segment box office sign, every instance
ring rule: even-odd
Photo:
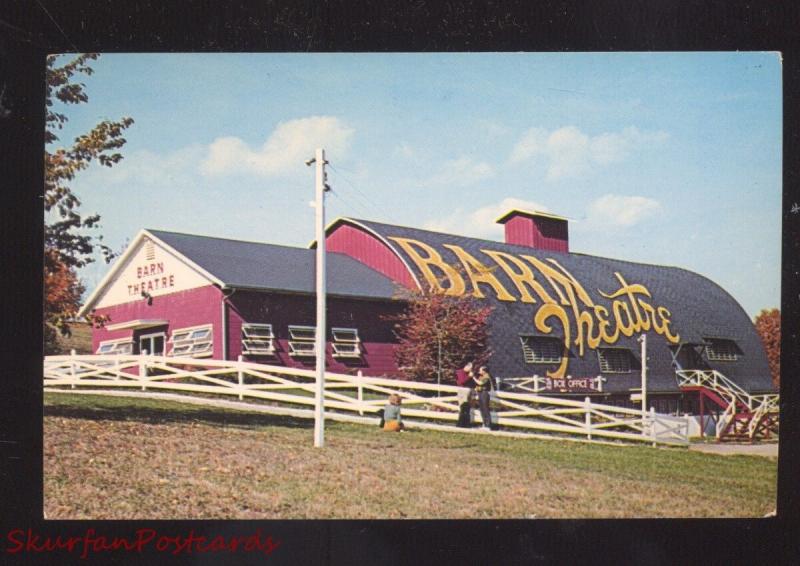
[[[602,392],[602,378],[596,377],[577,377],[567,376],[562,378],[542,377],[538,377],[538,388],[543,391],[572,392]]]

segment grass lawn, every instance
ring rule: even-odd
[[[68,355],[73,348],[77,354],[92,354],[92,329],[90,324],[79,322],[74,322],[69,324],[71,336],[63,336],[59,333],[57,338],[57,342],[59,347],[59,354],[64,355]]]
[[[604,445],[428,431],[386,433],[373,426],[326,422],[326,447],[313,448],[313,421],[199,406],[170,401],[45,393],[44,446],[44,506],[47,519],[97,519],[236,518],[240,519],[345,518],[505,518],[686,517],[760,517],[776,508],[777,461],[755,456],[719,456],[672,448]]]

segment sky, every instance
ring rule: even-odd
[[[717,53],[226,54],[104,54],[92,65],[96,73],[83,79],[90,102],[65,109],[70,120],[53,147],[65,145],[103,119],[135,118],[127,132],[122,161],[111,169],[94,165],[79,174],[72,184],[85,213],[99,213],[105,243],[120,252],[142,227],[305,247],[314,237],[314,168],[303,163],[323,146],[330,162],[326,217],[346,216],[502,241],[504,231],[493,220],[512,207],[552,212],[570,218],[570,251],[639,262],[676,266],[695,271],[719,283],[753,316],[762,309],[780,306],[782,130],[781,61],[779,53]],[[79,273],[90,293],[110,267],[99,259]]]

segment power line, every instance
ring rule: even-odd
[[[366,216],[369,216],[370,214],[364,207],[357,203],[344,198],[338,191],[331,190],[330,193],[338,199],[348,208],[358,208],[362,212],[366,213]]]
[[[369,209],[374,209],[374,205],[366,199],[363,194],[355,194],[361,192],[356,190],[356,189],[352,182],[340,171],[336,168],[332,167],[344,182],[352,188],[357,193],[353,193],[353,198],[358,200],[362,205],[362,210]],[[370,216],[374,213],[369,212],[369,210],[366,210],[368,216]]]
[[[344,168],[340,167],[333,167],[331,164],[331,167],[355,192],[365,204],[380,216],[383,216],[387,221],[391,221],[391,216],[382,206],[378,204],[366,194],[357,187],[343,172]]]

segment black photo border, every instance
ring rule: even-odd
[[[138,528],[150,528],[166,533],[238,536],[260,531],[282,542],[278,550],[264,561],[280,564],[436,564],[456,562],[471,564],[594,563],[676,564],[705,563],[797,563],[800,558],[798,483],[798,415],[800,288],[800,214],[790,211],[800,200],[800,139],[798,132],[800,108],[800,9],[791,3],[731,1],[564,1],[454,2],[238,1],[13,1],[0,3],[0,183],[3,189],[2,262],[4,269],[2,328],[3,383],[0,400],[0,563],[9,559],[7,533],[14,529],[30,529],[43,535],[81,536],[90,527],[105,536],[132,536]],[[212,52],[585,51],[780,51],[783,57],[784,107],[783,151],[782,334],[781,432],[777,517],[760,519],[493,520],[485,521],[413,520],[177,521],[46,521],[42,519],[42,281],[42,212],[45,54],[65,52]],[[150,550],[140,555],[104,554],[92,556],[85,563],[175,562],[258,564],[263,556],[192,555],[175,558]],[[63,552],[18,556],[23,561],[74,562],[74,558]]]

